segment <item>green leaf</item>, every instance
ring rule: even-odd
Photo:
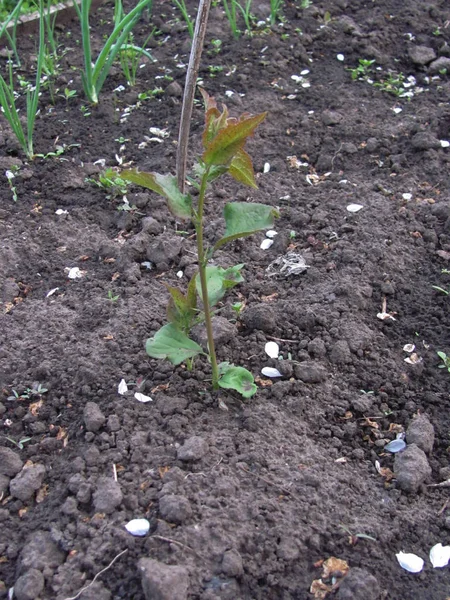
[[[197,319],[198,314],[197,307],[197,296],[195,280],[195,275],[191,280],[188,287],[187,293],[185,294],[180,290],[174,287],[165,284],[171,296],[167,308],[167,317],[169,321],[175,325],[185,333],[188,333]]]
[[[240,272],[244,265],[245,264],[240,264],[227,269],[217,266],[206,266],[206,276],[209,304],[210,308],[217,304],[223,297],[227,291],[239,283],[245,281]],[[198,274],[196,280],[197,292],[202,299],[202,293],[200,277]]]
[[[254,203],[236,202],[225,204],[224,215],[226,223],[226,229],[223,237],[215,243],[214,250],[231,241],[239,238],[248,236],[258,231],[270,228],[274,226],[274,218],[279,216],[278,211],[272,207],[267,205]]]
[[[200,353],[203,353],[201,346],[189,338],[173,324],[167,324],[158,331],[153,338],[148,339],[145,346],[147,354],[153,358],[163,359],[167,359],[175,365],[178,365],[187,359],[195,356]]]
[[[268,113],[263,113],[253,116],[246,116],[239,121],[228,119],[225,127],[221,128],[211,141],[206,144],[202,159],[207,166],[216,165],[229,165],[238,151],[242,149],[248,137],[252,135],[257,127],[265,118]]]
[[[237,367],[229,364],[227,367],[221,369],[222,373],[218,383],[221,388],[228,389],[233,389],[241,394],[245,398],[249,398],[257,392],[257,386],[255,385],[253,375],[246,369],[242,367]]]
[[[227,172],[238,182],[256,189],[257,187],[254,175],[252,160],[245,150],[241,149],[236,153]]]
[[[126,170],[121,172],[120,177],[125,180],[136,184],[151,190],[166,198],[168,202],[169,209],[173,215],[181,219],[190,219],[192,216],[192,200],[189,194],[182,194],[178,188],[176,176],[168,175],[162,175],[158,173],[151,173],[139,172],[135,170]]]

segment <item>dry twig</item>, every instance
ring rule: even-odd
[[[75,596],[68,598],[64,599],[67,600],[77,600],[84,591],[85,591],[95,583],[99,576],[109,569],[116,561],[119,558],[129,550],[125,549],[113,558],[113,560],[103,569],[95,575],[93,580],[86,586],[81,589]]]

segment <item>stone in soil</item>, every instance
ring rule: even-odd
[[[235,325],[223,317],[217,316],[213,316],[212,321],[213,336],[216,345],[224,345],[237,335],[237,329]],[[207,345],[207,333],[205,324],[203,323],[195,326],[191,331],[191,335],[194,340],[205,348]]]
[[[403,451],[396,454],[394,464],[394,471],[396,478],[397,486],[402,490],[408,493],[416,493],[421,485],[430,477],[432,471],[425,454],[416,444],[411,444]]]
[[[114,479],[106,477],[101,477],[97,482],[96,489],[93,495],[93,501],[96,512],[110,514],[122,503],[123,495],[120,486]]]
[[[242,557],[238,551],[234,549],[232,549],[224,552],[222,559],[221,570],[226,576],[232,577],[236,577],[242,575],[244,571]]]
[[[43,574],[38,569],[31,569],[18,578],[14,585],[14,597],[18,600],[34,600],[40,597],[41,592],[44,588],[45,582]]]
[[[8,448],[4,447],[0,447],[0,475],[5,475],[9,477],[13,477],[22,469],[23,463],[18,453]]]
[[[251,330],[260,330],[270,334],[276,329],[276,315],[272,307],[265,304],[258,304],[256,305],[250,306],[242,313],[242,320],[245,326]]]
[[[41,486],[46,475],[46,469],[44,465],[39,464],[24,467],[20,473],[15,478],[10,481],[10,492],[13,497],[18,498],[23,501],[30,499],[33,495]]]
[[[40,531],[32,535],[31,539],[24,546],[20,554],[18,564],[18,572],[20,574],[30,569],[36,569],[41,571],[50,569],[54,569],[61,565],[64,561],[65,555],[58,547],[52,539],[50,534],[46,532]]]
[[[184,522],[191,517],[192,513],[191,505],[188,499],[182,495],[172,494],[167,494],[159,499],[159,508],[162,518],[171,523],[180,524]]]
[[[84,421],[87,432],[98,432],[105,422],[106,418],[102,412],[97,404],[93,402],[87,402],[84,409],[83,414]]]
[[[327,373],[326,369],[322,366],[313,362],[306,361],[298,364],[294,364],[294,374],[296,378],[306,383],[320,383],[327,378]]]
[[[406,442],[409,444],[415,444],[427,454],[431,454],[433,448],[435,433],[434,428],[427,416],[423,414],[420,414],[414,418],[409,425],[406,432]]]
[[[436,58],[436,54],[433,48],[425,46],[419,45],[421,46],[411,46],[409,49],[409,56],[414,64],[421,66],[423,66],[431,62]]]
[[[349,572],[340,584],[338,592],[336,596],[337,600],[378,600],[380,595],[380,587],[376,578],[365,569],[354,567]]]
[[[208,450],[208,445],[206,441],[202,438],[198,436],[192,436],[191,438],[187,439],[181,447],[177,451],[177,458],[182,461],[197,461],[204,457]]]
[[[138,563],[138,568],[141,573],[142,586],[146,600],[186,600],[188,596],[189,580],[189,575],[186,567],[168,565],[149,558],[141,558]]]

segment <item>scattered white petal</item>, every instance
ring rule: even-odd
[[[279,354],[279,346],[276,342],[272,341],[270,341],[265,344],[265,351],[268,356],[272,358],[278,358]]]
[[[282,377],[282,375],[276,368],[268,367],[264,367],[261,371],[262,374],[268,377],[273,378]]]
[[[58,287],[52,289],[47,293],[46,298],[50,297],[56,293],[59,289]]]
[[[8,180],[12,180],[15,176],[13,172],[9,170],[8,169],[5,173],[5,175]]]
[[[413,344],[407,344],[403,347],[403,351],[408,353],[412,353],[415,349],[415,345]]]
[[[407,571],[413,573],[419,573],[423,569],[424,563],[423,559],[416,555],[411,553],[405,553],[401,552],[396,555],[397,559],[401,567]]]
[[[97,165],[98,165],[104,168],[106,164],[106,159],[99,159],[92,164]]]
[[[287,97],[288,100],[293,100],[297,98],[298,97],[294,94],[289,94]]]
[[[404,361],[408,363],[409,364],[413,365],[421,363],[423,360],[424,359],[415,353],[412,353],[410,356],[405,358]]]
[[[312,85],[308,82],[305,82],[301,84],[301,87],[306,88],[310,88],[311,86]]]
[[[141,265],[142,266],[148,270],[152,270],[153,267],[151,262],[149,261],[145,261],[140,263]]]
[[[292,75],[291,78],[293,80],[297,83],[300,83],[302,81],[303,77],[296,75]]]
[[[176,274],[178,278],[182,279],[180,278],[182,278],[184,274],[182,270],[179,270]]]
[[[115,92],[121,92],[125,90],[125,87],[122,85],[120,85],[113,90]]]
[[[450,142],[446,140],[440,140],[441,147],[446,148],[450,146]]]
[[[384,448],[384,450],[385,450],[392,453],[396,453],[401,451],[405,449],[406,448],[406,444],[404,440],[402,439],[397,439],[388,443]]]
[[[123,157],[121,157],[117,154],[115,154],[115,156],[116,160],[119,165],[122,165],[123,161]]]
[[[310,115],[314,114],[315,111],[314,110],[310,110],[309,112],[308,110],[308,115]]]
[[[432,547],[429,554],[430,560],[434,568],[441,568],[447,566],[450,560],[450,546],[443,546],[439,543]]]
[[[264,173],[268,173],[270,170],[270,163],[266,162],[264,165],[263,171]]]
[[[410,193],[403,193],[402,196],[403,199],[408,201],[412,199],[413,195]]]
[[[400,107],[395,107],[392,109],[395,114],[397,114],[401,113],[403,109]]]
[[[122,378],[118,386],[118,393],[121,395],[123,395],[128,392],[128,386],[125,380],[123,379]]]
[[[274,230],[270,230],[266,231],[266,237],[271,239],[275,237],[275,236],[279,234]]]
[[[74,267],[72,268],[66,268],[68,278],[71,279],[77,279],[82,278],[83,274],[83,273],[78,267]]]
[[[144,536],[148,533],[150,528],[150,522],[146,519],[134,519],[130,521],[125,526],[127,531],[131,534],[135,536]]]
[[[230,98],[234,95],[234,92],[230,90],[226,90],[225,93],[226,96]]]
[[[348,212],[355,213],[360,211],[363,207],[362,205],[356,204],[350,204],[346,207]]]
[[[163,129],[155,127],[150,127],[149,130],[152,135],[157,136],[161,138],[166,138],[171,134],[166,130],[168,129]]]
[[[348,180],[347,179],[343,179],[338,182],[340,184],[347,184],[348,182]]]
[[[305,69],[301,71],[300,75],[304,76],[310,73],[311,72],[307,69]]]
[[[395,321],[397,320],[389,313],[383,312],[381,312],[377,314],[377,318],[378,318],[381,320],[387,320],[389,319]]]
[[[61,215],[65,215],[69,214],[67,210],[59,209],[58,208],[55,212],[55,214],[59,216]]]
[[[343,54],[337,54],[337,56],[336,57],[338,61],[342,62],[346,59],[345,58]]]
[[[154,400],[150,397],[143,394],[139,392],[136,392],[134,395],[135,399],[139,401],[140,402],[145,403],[153,401]]]
[[[273,244],[273,240],[266,238],[261,242],[260,247],[261,249],[265,250],[269,249],[272,245]]]

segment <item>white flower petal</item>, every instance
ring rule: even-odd
[[[345,58],[343,54],[337,54],[337,56],[336,57],[338,61],[342,62],[346,59]]]
[[[440,140],[440,143],[442,148],[446,148],[450,146],[450,142],[446,140]]]
[[[120,395],[124,395],[127,391],[128,393],[128,388],[127,384],[124,379],[122,379],[119,384],[118,387],[118,392]]]
[[[430,560],[434,568],[441,568],[447,566],[450,560],[450,546],[443,546],[439,543],[432,547],[429,554]]]
[[[152,402],[153,400],[152,398],[141,393],[137,392],[134,395],[135,399],[143,403]]]
[[[355,213],[360,211],[363,207],[362,205],[356,204],[350,204],[346,207],[348,212]]]
[[[395,114],[398,114],[402,112],[402,108],[400,107],[395,107],[392,109]]]
[[[59,216],[61,215],[65,215],[69,214],[67,210],[59,209],[58,208],[55,212],[55,214]]]
[[[404,440],[402,439],[397,439],[388,443],[384,448],[384,450],[394,453],[400,452],[406,448],[406,444]]]
[[[146,519],[134,519],[129,521],[125,527],[129,533],[135,536],[144,536],[148,533],[150,528],[150,522]]]
[[[181,279],[182,278],[184,274],[182,270],[181,270],[176,273],[177,277]]]
[[[46,298],[47,298],[51,296],[56,293],[59,289],[58,287],[52,289],[47,293]]]
[[[272,341],[270,341],[265,344],[265,351],[268,356],[272,358],[278,358],[279,354],[279,346],[276,342]]]
[[[268,173],[270,170],[270,163],[267,162],[264,164],[263,173]]]
[[[419,573],[423,568],[424,564],[424,560],[420,557],[414,554],[410,553],[405,553],[401,552],[396,555],[397,559],[401,567],[407,571],[413,573]]]
[[[273,240],[266,238],[261,242],[260,247],[261,249],[265,250],[269,249],[272,245],[273,244]]]
[[[84,275],[78,267],[74,267],[72,268],[68,268],[67,271],[67,275],[69,279],[77,279],[82,277]]]
[[[267,232],[266,230],[266,237],[271,239],[275,237],[278,233],[276,231],[272,230],[268,230]]]
[[[403,193],[402,196],[402,198],[408,201],[412,199],[413,195],[410,193]]]
[[[261,373],[267,377],[273,378],[282,377],[282,375],[276,368],[268,367],[264,367],[261,371]]]

